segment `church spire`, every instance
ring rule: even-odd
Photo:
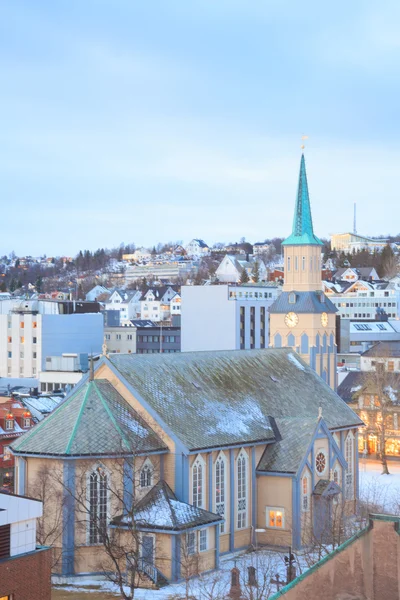
[[[283,243],[283,245],[323,245],[321,241],[314,235],[313,228],[306,172],[304,154],[302,154],[301,158],[299,179],[297,196],[293,224],[292,233]]]

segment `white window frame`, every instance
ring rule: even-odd
[[[311,478],[309,472],[304,472],[301,481],[301,506],[302,512],[310,512],[310,506]],[[304,481],[308,482],[307,483],[307,488],[305,492],[304,488]]]
[[[190,531],[186,533],[186,553],[188,556],[192,556],[196,554],[197,554],[197,538],[196,531]],[[193,546],[191,543],[189,546],[189,535],[193,541]],[[192,551],[189,550],[192,548]]]
[[[226,513],[227,471],[227,464],[228,466],[227,458],[221,450],[215,462],[214,467],[214,512],[224,518]],[[220,533],[225,533],[225,522],[220,524]],[[221,467],[219,470],[220,472],[218,477],[218,465],[222,466],[223,477],[222,486],[221,483]],[[217,491],[218,485],[220,490],[219,495]]]
[[[354,458],[355,436],[351,430],[347,435],[344,446],[345,452],[345,457],[347,464],[345,475],[344,487],[345,491],[345,496],[346,500],[354,500]]]
[[[154,466],[148,457],[143,464],[140,470],[139,477],[139,488],[142,489],[148,489],[153,486],[154,474]],[[143,481],[146,485],[142,485],[142,474],[144,475],[145,471],[150,474],[150,483],[147,483],[147,478]]]
[[[328,454],[325,448],[318,448],[315,453],[314,464],[314,468],[315,472],[318,477],[322,477],[325,475],[329,465],[328,464]],[[319,454],[323,454],[323,455],[325,459],[325,467],[323,471],[318,471],[317,466],[317,458]]]
[[[25,428],[29,428],[31,425],[31,417],[24,417],[23,420],[23,427]]]
[[[86,530],[86,537],[87,545],[93,546],[97,545],[101,545],[101,541],[91,542],[91,523],[90,510],[91,506],[90,489],[90,483],[91,475],[95,472],[101,470],[105,473],[107,478],[106,489],[106,526],[108,526],[110,519],[110,491],[111,475],[108,469],[104,465],[100,463],[95,463],[86,473],[86,496],[88,511],[88,516]]]
[[[249,458],[244,449],[241,449],[236,459],[236,518],[235,520],[236,530],[246,529],[248,526],[248,518],[249,496],[248,492],[249,464]],[[244,463],[245,469],[245,474],[244,485],[239,486],[239,466]]]
[[[201,508],[205,508],[205,492],[206,470],[206,464],[204,460],[201,455],[198,455],[195,460],[191,468],[191,504],[197,507]],[[200,470],[201,477],[199,481],[199,468]],[[195,492],[195,484],[197,484],[197,488]]]
[[[200,529],[198,532],[198,544],[199,552],[206,552],[208,549],[208,528],[204,528],[206,529]],[[202,542],[205,542],[205,546],[204,548],[204,544],[202,548]],[[203,539],[202,541],[202,537],[206,539]]]
[[[8,431],[14,430],[15,426],[14,421],[14,419],[6,419],[5,425],[6,425],[5,429]]]
[[[284,530],[285,528],[285,509],[282,507],[271,506],[267,506],[266,509],[266,527],[269,529],[280,530]],[[269,521],[270,515],[268,514],[272,511],[276,513],[277,512],[281,512],[282,514],[282,525],[281,527],[276,525],[270,525]],[[275,520],[276,522],[276,517]]]

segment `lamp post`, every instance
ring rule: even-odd
[[[260,533],[265,533],[267,529],[261,528],[257,528],[254,530],[255,534],[255,541],[256,561],[256,578],[257,596],[257,600],[258,600],[259,593],[259,585],[258,580],[259,582],[258,565],[258,541],[257,534]]]

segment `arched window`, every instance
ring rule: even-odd
[[[197,507],[203,508],[204,496],[204,477],[205,465],[203,460],[199,456],[195,461],[192,468],[192,504]]]
[[[302,500],[301,504],[303,512],[308,512],[310,509],[310,478],[308,474],[307,473],[302,477],[301,484],[301,494]]]
[[[237,529],[244,529],[247,525],[247,508],[248,500],[247,502],[248,492],[247,486],[248,468],[248,459],[246,454],[242,449],[238,456],[237,461]]]
[[[287,346],[290,347],[294,347],[295,345],[295,336],[291,333],[290,333],[287,338]]]
[[[153,473],[154,471],[153,466],[150,460],[146,460],[140,472],[140,488],[147,488],[152,486],[153,482]]]
[[[307,334],[305,333],[303,333],[301,337],[301,353],[303,354],[307,354],[309,351],[309,339]]]
[[[291,258],[292,257],[288,256],[287,261],[287,269],[289,273],[291,270]]]
[[[280,334],[278,332],[274,337],[274,346],[277,348],[281,348],[282,346],[282,338]]]
[[[225,517],[226,488],[226,460],[225,456],[221,453],[218,457],[215,464],[215,512],[222,517]],[[225,527],[225,523],[222,523],[220,527],[221,533],[224,533]]]
[[[302,270],[305,271],[306,265],[306,258],[304,255],[302,258]]]
[[[107,473],[103,467],[99,466],[90,472],[88,477],[89,497],[89,543],[92,544],[100,543],[107,527],[108,499],[109,478]]]
[[[353,500],[354,496],[354,435],[349,431],[345,444],[345,457],[347,464],[345,479],[345,496],[347,500]]]

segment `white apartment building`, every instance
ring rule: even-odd
[[[170,286],[162,286],[160,287],[155,287],[150,289],[142,296],[140,304],[140,317],[143,321],[149,319],[154,322],[158,322],[168,320],[171,318],[171,308],[170,304],[177,292]]]
[[[259,279],[262,280],[266,277],[267,273],[264,262],[259,258],[250,256],[248,261],[245,255],[233,255],[227,254],[220,263],[215,273],[216,278],[221,282],[226,283],[238,283],[242,275],[243,269],[245,269],[250,279],[255,262],[258,262],[259,270]]]
[[[190,257],[197,259],[210,254],[210,249],[206,243],[201,239],[193,239],[185,248],[186,254]]]
[[[181,292],[182,299],[181,320],[181,330],[182,352],[262,348],[268,347],[268,336],[269,308],[281,292],[277,286],[252,284],[247,285],[183,286]]]
[[[337,308],[338,314],[341,318],[347,318],[352,320],[375,319],[377,312],[384,311],[390,319],[398,319],[400,308],[400,288],[388,282],[376,284],[360,280],[341,292],[341,286],[330,282],[324,282],[324,292]]]
[[[7,553],[8,557],[15,557],[24,554],[36,551],[36,531],[37,519],[43,516],[43,505],[41,501],[26,497],[0,492],[0,528],[9,527],[9,537],[7,536],[8,551]],[[22,480],[25,474],[22,471],[16,475]],[[11,596],[5,596],[4,599],[11,598]],[[27,563],[23,566],[27,567]]]
[[[98,313],[69,314],[47,313],[47,309],[54,311],[58,310],[58,302],[40,302],[24,301],[16,303],[10,307],[10,312],[3,312],[0,316],[0,377],[37,377],[46,367],[45,359],[49,356],[60,356],[64,353],[100,353],[103,341],[103,333],[104,323],[102,314]],[[1,301],[1,309],[6,308]]]

